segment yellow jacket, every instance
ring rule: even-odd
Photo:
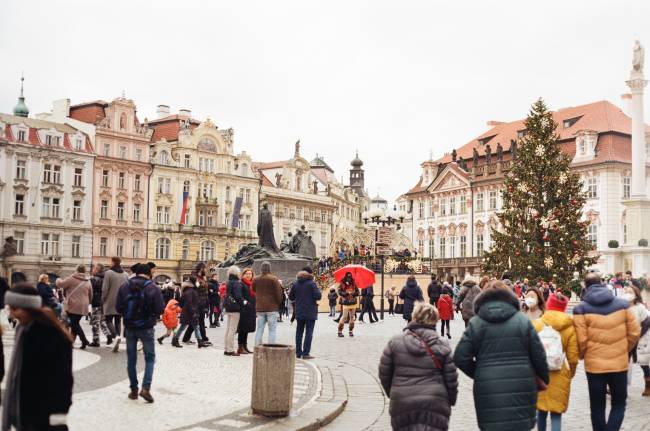
[[[538,393],[537,409],[548,412],[561,413],[565,413],[568,407],[571,381],[575,374],[579,358],[579,353],[576,332],[572,319],[564,312],[549,310],[539,319],[532,322],[538,334],[543,329],[545,325],[550,326],[560,333],[564,352],[567,360],[563,365],[561,370],[553,371],[549,371],[550,381],[547,390]]]

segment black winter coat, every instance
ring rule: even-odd
[[[49,424],[49,415],[59,413],[67,413],[72,403],[73,376],[72,371],[72,345],[59,330],[49,325],[34,321],[25,330],[23,334],[23,351],[21,373],[19,378],[20,394],[21,419],[23,426],[30,425],[42,425]],[[50,429],[33,427],[33,429]],[[44,364],[44,359],[48,361]]]
[[[413,280],[408,280],[406,284],[398,296],[404,301],[403,310],[403,318],[409,322],[412,318],[412,314],[414,307],[416,301],[424,301],[422,291],[417,282],[418,281],[411,279]]]
[[[39,282],[37,285],[37,289],[42,299],[42,305],[47,307],[54,308],[57,303],[52,286],[46,283]],[[101,295],[100,298],[101,300]]]
[[[457,402],[458,375],[451,357],[451,349],[446,339],[440,338],[433,327],[410,323],[403,333],[393,337],[384,350],[379,364],[379,377],[384,390],[390,399],[390,410],[392,429],[399,430],[427,429],[432,431],[448,429],[451,406]],[[438,361],[439,368],[427,351],[411,331],[413,331],[428,345]]]
[[[289,294],[289,300],[295,302],[294,310],[295,318],[299,320],[318,320],[318,302],[321,298],[322,294],[316,283],[314,282],[313,275],[305,271],[301,271],[297,273],[297,278],[292,287]]]
[[[240,319],[238,325],[237,333],[248,333],[256,331],[256,308],[255,297],[252,295],[251,288],[243,282],[241,282],[241,291],[243,300],[247,301],[247,304],[240,307]]]
[[[209,305],[212,307],[217,306],[217,308],[220,304],[219,291],[219,283],[209,279],[208,284],[208,293]]]
[[[230,276],[226,285],[226,297],[230,296],[233,298],[237,308],[236,310],[224,310],[227,312],[240,312],[240,310],[243,305],[242,286],[242,282],[235,276]]]
[[[473,395],[479,428],[485,431],[528,430],[535,425],[537,394],[536,375],[548,384],[549,374],[544,348],[531,322],[519,309],[518,300],[510,290],[496,289],[488,289],[477,296],[474,305],[475,316],[471,319],[454,353],[454,362],[459,369],[474,380]]]
[[[438,300],[442,293],[442,287],[438,282],[434,280],[429,285],[427,289],[428,296],[429,298],[429,302],[434,305],[436,305]]]
[[[198,292],[192,283],[185,284],[181,298],[180,304],[182,308],[180,319],[181,324],[196,326],[198,324],[199,310],[198,304],[199,302]]]
[[[104,277],[104,272],[102,271],[92,276],[90,280],[93,294],[91,305],[93,307],[102,307],[102,288]]]

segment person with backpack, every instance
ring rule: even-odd
[[[579,355],[576,331],[571,317],[567,315],[565,311],[569,301],[567,297],[558,292],[550,295],[546,305],[546,311],[541,318],[532,322],[544,346],[549,370],[549,383],[547,389],[538,393],[537,408],[538,431],[546,431],[547,418],[550,412],[551,424],[551,431],[561,430],[561,415],[567,411],[569,401],[571,381],[575,375],[579,359]]]
[[[467,328],[470,320],[475,314],[474,307],[474,299],[481,293],[481,289],[477,284],[477,280],[468,273],[462,283],[462,287],[458,299],[458,303],[461,304],[461,314],[465,324],[466,329]]]
[[[137,263],[131,267],[134,276],[126,281],[119,289],[115,306],[116,310],[122,317],[125,329],[127,357],[127,369],[131,390],[128,396],[130,400],[137,400],[138,396],[153,404],[154,400],[150,392],[155,360],[154,326],[165,307],[161,290],[152,280],[152,271],[155,266],[151,263]],[[145,363],[145,370],[141,389],[138,395],[138,381],[136,365],[137,361],[137,344],[138,340],[142,344]]]

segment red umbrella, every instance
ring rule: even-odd
[[[364,289],[374,284],[375,282],[375,275],[374,271],[362,265],[354,264],[350,264],[338,269],[334,273],[335,281],[340,283],[347,273],[350,272],[352,276],[357,287]]]

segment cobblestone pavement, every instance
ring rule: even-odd
[[[69,416],[71,429],[87,429],[112,431],[132,429],[181,430],[259,430],[268,425],[270,421],[249,415],[252,355],[235,358],[224,357],[222,352],[224,328],[208,329],[208,334],[215,347],[200,350],[193,346],[177,349],[171,348],[168,339],[163,347],[156,345],[157,361],[152,390],[157,402],[147,407],[142,401],[132,402],[127,399],[126,356],[123,350],[114,355],[107,347],[74,351],[75,387],[74,403]],[[337,338],[336,323],[322,313],[315,330],[312,352],[318,359],[310,362],[298,361],[294,388],[296,408],[309,404],[316,391],[317,367],[322,371],[337,376],[334,392],[347,393],[348,403],[342,414],[324,429],[330,430],[390,430],[389,400],[383,395],[377,377],[377,368],[380,355],[388,339],[403,329],[404,323],[400,316],[386,316],[385,322],[357,324],[354,337]],[[584,370],[580,366],[573,382],[569,409],[563,418],[563,430],[590,430],[588,392]],[[643,378],[639,368],[635,366],[623,430],[650,430],[649,410],[650,398],[641,397]],[[472,395],[472,381],[461,373],[458,403],[453,409],[450,430],[477,430]],[[292,344],[295,328],[286,321],[278,325],[278,342]],[[452,346],[456,344],[464,329],[462,320],[457,319],[452,322]],[[6,359],[10,357],[12,339],[9,331],[3,335]],[[142,371],[142,356],[139,354],[139,370]],[[164,330],[160,325],[156,328],[159,335]],[[254,337],[252,333],[249,338],[250,345]]]

